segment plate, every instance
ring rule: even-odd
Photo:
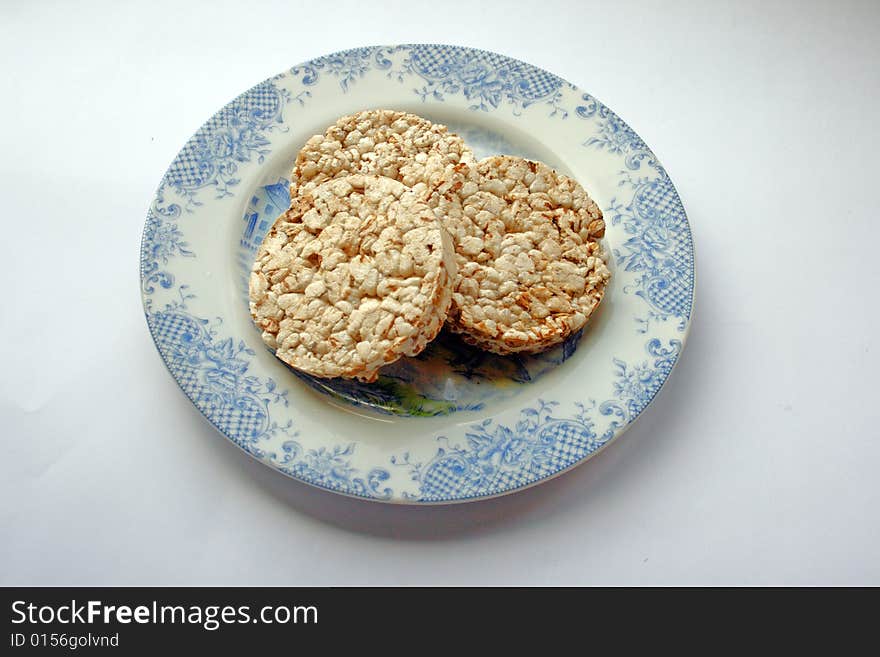
[[[410,44],[359,48],[320,57],[265,80],[223,107],[194,134],[167,169],[148,212],[140,254],[141,289],[148,328],[170,373],[198,410],[226,437],[254,458],[298,480],[338,493],[387,502],[418,504],[456,502],[498,496],[542,482],[587,460],[625,431],[656,396],[679,357],[689,328],[694,292],[694,260],[691,233],[683,206],[669,176],[645,143],[625,122],[590,94],[538,67],[491,52],[447,45]],[[375,384],[309,379],[288,368],[267,351],[247,312],[247,277],[256,249],[276,217],[288,206],[288,171],[301,145],[342,115],[373,108],[403,109],[446,124],[463,136],[479,157],[501,153],[537,158],[580,181],[604,211],[612,277],[605,299],[582,333],[541,357],[494,357],[468,347],[452,336],[441,336],[424,355],[389,366]]]

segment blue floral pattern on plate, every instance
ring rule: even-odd
[[[148,326],[167,367],[192,402],[222,433],[252,456],[298,479],[339,493],[393,502],[430,503],[477,499],[506,493],[543,481],[585,460],[625,430],[650,403],[668,377],[680,353],[690,321],[694,287],[693,244],[683,205],[666,171],[640,137],[598,100],[546,71],[495,53],[446,45],[414,44],[360,48],[317,58],[263,82],[222,108],[186,144],[165,174],[147,215],[141,250],[141,288]],[[272,217],[287,206],[284,175],[265,181],[272,157],[290,143],[299,115],[330,124],[336,117],[321,108],[331,96],[350,103],[353,109],[390,103],[423,105],[425,113],[452,107],[464,122],[471,112],[476,135],[494,114],[504,114],[497,143],[507,143],[502,125],[522,123],[524,133],[543,134],[598,181],[611,174],[615,191],[602,198],[616,273],[608,302],[620,307],[611,312],[609,339],[598,334],[585,357],[572,358],[577,340],[538,362],[563,372],[589,366],[596,381],[584,395],[558,381],[542,385],[522,363],[513,363],[507,372],[481,370],[481,356],[445,339],[435,345],[437,360],[467,381],[509,379],[531,393],[499,403],[496,395],[459,394],[455,380],[436,376],[433,391],[410,408],[418,415],[442,415],[456,410],[464,419],[439,430],[417,424],[428,420],[401,419],[414,437],[407,447],[384,446],[378,432],[365,425],[368,436],[344,440],[339,432],[322,433],[323,424],[335,422],[325,405],[321,411],[287,371],[260,358],[260,337],[231,320],[242,300],[227,304],[209,276],[228,257],[244,272]],[[432,353],[388,371],[375,389],[332,386],[331,395],[356,403],[398,405]],[[220,253],[211,226],[218,221],[242,222],[226,254]],[[311,380],[309,386],[327,386],[327,382]],[[614,345],[602,352],[603,339]]]

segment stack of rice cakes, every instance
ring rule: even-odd
[[[322,135],[311,137],[298,155],[291,176],[291,206],[276,221],[258,251],[249,280],[250,310],[266,344],[282,362],[316,377],[342,377],[374,382],[382,366],[423,351],[444,325],[468,343],[497,354],[537,353],[560,343],[582,328],[601,301],[610,275],[600,241],[605,227],[601,211],[580,184],[541,163],[510,156],[495,156],[478,161],[463,140],[443,126],[412,114],[388,110],[372,110],[341,118]]]

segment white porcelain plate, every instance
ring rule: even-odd
[[[635,131],[595,98],[543,69],[490,52],[452,46],[414,44],[350,50],[315,59],[264,81],[231,102],[206,122],[180,151],[163,178],[147,216],[141,251],[141,289],[148,326],[164,362],[190,400],[220,432],[255,458],[295,478],[338,493],[397,503],[433,503],[473,500],[507,493],[538,483],[585,461],[624,431],[650,403],[671,372],[687,335],[693,301],[694,263],[691,234],[683,206],[665,170]],[[406,110],[446,124],[463,136],[479,156],[502,153],[538,158],[581,182],[604,211],[613,277],[602,304],[581,335],[540,357],[500,357],[484,354],[444,334],[422,356],[389,366],[375,384],[314,380],[294,373],[265,349],[247,308],[247,276],[255,251],[274,219],[288,206],[288,172],[300,146],[342,115],[373,108]]]

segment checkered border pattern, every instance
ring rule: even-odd
[[[202,149],[196,143],[204,141],[206,134],[198,134],[195,139],[189,142],[179,153],[166,173],[166,179],[172,186],[188,189],[196,189],[209,183],[215,178],[215,169],[214,164],[200,156]]]
[[[686,317],[690,315],[693,292],[693,261],[692,238],[687,224],[685,212],[679,196],[668,177],[664,176],[637,191],[633,204],[636,211],[642,213],[644,208],[649,208],[655,217],[661,217],[672,230],[675,236],[673,258],[677,271],[684,272],[684,277],[670,282],[670,286],[664,289],[653,289],[651,298],[652,302],[660,308],[676,315]]]
[[[587,454],[597,449],[600,443],[592,431],[582,424],[571,421],[560,421],[547,427],[540,432],[539,439],[552,438],[552,446],[549,458],[539,476],[543,477],[556,472],[572,464]]]
[[[199,370],[183,363],[178,363],[170,365],[170,367],[181,388],[194,400],[202,386]]]
[[[198,407],[215,423],[218,428],[238,442],[246,443],[252,441],[261,435],[265,430],[268,418],[265,410],[255,402],[243,397],[237,399],[234,405],[219,397],[206,387],[202,387],[193,398]]]
[[[166,173],[166,180],[174,186],[192,190],[211,183],[215,179],[216,165],[212,160],[204,155],[207,150],[207,141],[212,134],[227,127],[235,120],[241,120],[254,130],[263,130],[279,117],[283,102],[279,91],[270,80],[257,85],[240,97],[227,104],[199,129],[195,135],[178,154]]]
[[[522,74],[521,80],[527,83],[524,87],[521,83],[517,85],[517,95],[530,100],[540,99],[551,95],[560,89],[564,84],[563,80],[545,71],[531,67],[525,67],[518,64],[516,73]],[[524,71],[528,74],[522,75]]]
[[[492,71],[506,69],[515,86],[511,90],[515,95],[531,100],[542,98],[555,93],[564,83],[562,79],[543,70],[494,53],[470,50],[466,48],[443,46],[414,46],[411,52],[411,60],[416,71],[428,80],[447,78],[450,70],[469,62],[477,62],[483,64]]]
[[[209,132],[218,127],[226,127],[232,119],[244,113],[248,123],[253,123],[259,126],[264,126],[266,122],[272,122],[278,115],[282,106],[282,97],[272,81],[264,81],[248,91],[242,96],[229,103],[216,113],[205,126]]]
[[[452,456],[444,459],[431,466],[422,477],[421,495],[424,500],[438,500],[471,495],[474,489],[473,485],[465,486],[468,468],[463,457]],[[461,465],[465,466],[463,471]]]
[[[538,468],[531,467],[530,462],[520,467],[499,467],[489,480],[475,479],[469,484],[469,471],[480,468],[480,462],[471,462],[466,456],[454,454],[435,463],[428,468],[422,478],[421,499],[425,501],[435,501],[493,494],[527,485],[567,467],[598,448],[602,444],[587,426],[574,421],[554,421],[538,432],[537,441],[548,446],[549,458]]]
[[[204,335],[202,328],[197,321],[183,314],[174,312],[153,313],[150,317],[156,337],[160,345],[171,342],[179,344],[183,342],[182,337],[186,334],[191,334],[195,340],[201,339]]]
[[[183,336],[189,333],[197,344],[208,338],[197,321],[182,313],[170,311],[152,314],[149,318],[158,345],[164,356],[172,373],[180,386],[206,416],[223,432],[239,443],[247,443],[264,433],[268,424],[267,412],[260,403],[245,396],[236,397],[233,403],[221,396],[202,380],[200,365],[175,357],[174,346],[184,344]]]
[[[410,53],[410,60],[416,72],[428,79],[446,77],[450,68],[454,68],[458,57],[469,54],[467,50],[451,47],[415,46]]]

